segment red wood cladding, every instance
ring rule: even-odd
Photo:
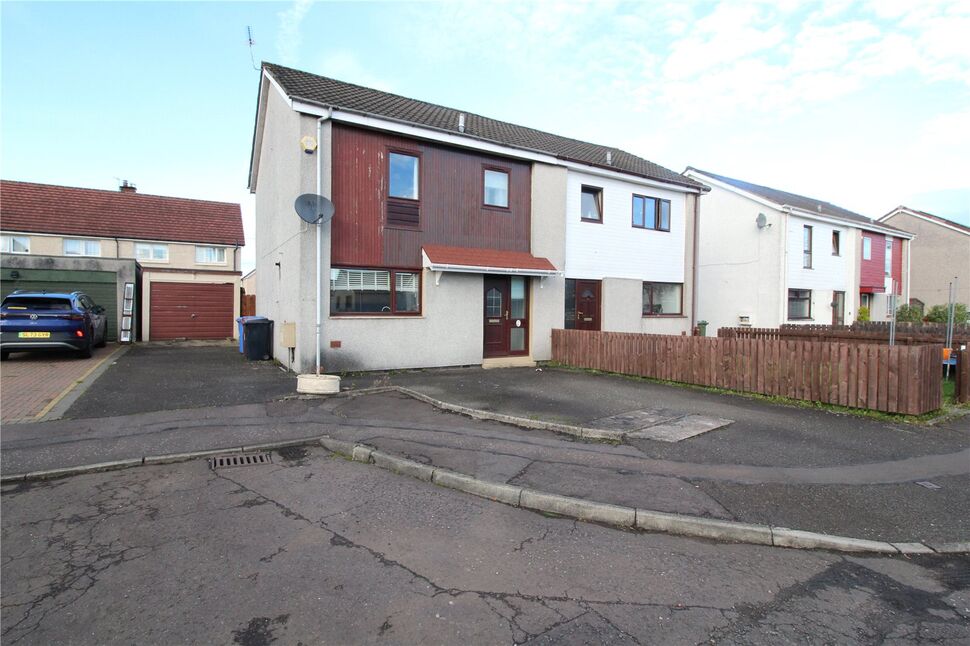
[[[865,288],[873,288],[877,292],[883,292],[885,284],[885,237],[880,234],[869,232],[862,232],[863,238],[871,239],[871,259],[867,260],[860,254],[861,269],[860,276],[860,287]]]
[[[893,238],[892,243],[891,274],[892,278],[895,282],[895,292],[902,295],[902,267],[903,243],[902,239],[897,238]]]
[[[150,292],[150,325],[149,335],[151,340],[182,338],[193,339],[216,339],[232,337],[234,321],[234,286],[230,283],[216,284],[169,282],[152,282]]]
[[[416,267],[421,266],[421,246],[427,244],[518,251],[530,251],[531,168],[529,164],[379,132],[333,124],[333,153],[332,196],[336,211],[332,226],[332,265]],[[387,149],[399,152],[411,151],[420,154],[419,189],[419,227],[414,228],[389,224],[387,212]],[[509,209],[483,206],[483,166],[503,168],[509,171]]]

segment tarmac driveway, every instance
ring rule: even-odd
[[[83,418],[109,417],[155,411],[267,402],[296,392],[296,377],[271,361],[248,361],[238,351],[238,346],[189,343],[172,344],[140,344],[134,346],[114,363],[67,411],[63,417],[72,419]]]

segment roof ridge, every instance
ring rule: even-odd
[[[139,197],[148,197],[179,201],[192,202],[200,202],[239,207],[238,203],[198,198],[179,197],[167,195],[161,195],[149,193],[143,193],[136,191],[127,192],[119,190],[103,189],[75,186],[62,185],[18,180],[4,179],[0,179],[0,185],[5,184],[16,184],[58,189],[64,189],[104,193],[110,195],[123,195]]]

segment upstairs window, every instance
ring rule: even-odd
[[[71,239],[64,239],[63,244],[64,256],[86,256],[97,257],[101,256],[101,244],[100,240]]]
[[[12,236],[4,235],[0,237],[0,251],[8,253],[21,254],[29,254],[30,238],[26,236]]]
[[[832,236],[832,256],[840,256],[840,231],[833,231]]]
[[[803,268],[812,268],[812,235],[813,229],[811,226],[805,225],[803,228]]]
[[[885,276],[890,276],[892,268],[892,238],[886,238],[885,243],[885,257],[884,262]]]
[[[632,227],[664,231],[670,231],[670,201],[646,196],[634,195],[632,209]]]
[[[871,238],[863,236],[863,260],[872,260],[872,242]]]
[[[135,257],[139,260],[151,262],[168,262],[168,244],[135,243]]]
[[[504,170],[498,169],[484,168],[483,187],[483,205],[504,208],[509,208],[509,172]]]
[[[196,246],[196,262],[200,264],[225,264],[226,260],[226,251],[224,247],[201,246]]]
[[[389,196],[396,198],[414,200],[419,200],[419,160],[417,156],[394,152],[390,152],[389,157]]]
[[[587,186],[582,186],[581,193],[581,219],[584,221],[602,223],[602,188]]]

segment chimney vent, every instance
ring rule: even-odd
[[[458,131],[464,134],[465,128],[465,113],[460,113],[458,117]]]
[[[121,192],[131,193],[135,193],[137,190],[136,185],[132,184],[127,180],[123,180],[118,190]]]
[[[607,151],[606,154],[606,164],[608,165],[612,165],[612,151]]]

